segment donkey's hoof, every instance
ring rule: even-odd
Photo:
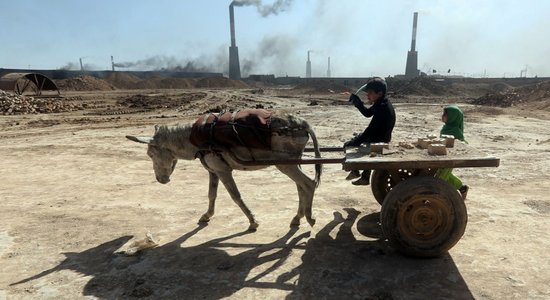
[[[199,223],[208,223],[210,221],[210,217],[209,217],[205,214],[203,214],[199,220]]]
[[[313,227],[316,222],[316,219],[309,217],[311,218],[307,218],[307,221],[310,225],[311,226]]]
[[[249,231],[255,232],[257,229],[259,225],[259,223],[257,222],[253,222],[255,223],[250,223],[248,230]]]
[[[299,227],[300,223],[300,217],[296,216],[292,219],[292,220],[290,224],[290,227]]]

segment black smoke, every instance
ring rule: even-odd
[[[292,4],[292,0],[276,0],[273,4],[269,5],[263,5],[261,0],[235,0],[230,4],[236,6],[254,6],[257,8],[258,12],[262,17],[266,17],[270,15],[276,15],[281,12],[286,11],[290,8]]]
[[[130,61],[117,63],[113,63],[115,68],[120,68],[147,71],[151,70],[156,71],[169,71],[192,72],[223,72],[226,64],[225,52],[223,59],[220,54],[208,55],[204,55],[201,57],[193,59],[184,59],[171,56],[166,56],[158,55],[135,61]]]

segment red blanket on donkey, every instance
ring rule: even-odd
[[[271,136],[270,119],[273,112],[261,109],[246,109],[241,111],[231,112],[222,112],[218,114],[209,114],[202,116],[193,124],[190,137],[190,142],[201,149],[213,149],[220,147],[227,149],[237,146],[243,146],[248,148],[271,149]]]

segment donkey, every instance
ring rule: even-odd
[[[322,164],[316,164],[314,180],[305,174],[298,164],[286,164],[282,162],[300,159],[304,151],[307,142],[310,136],[313,142],[315,157],[321,157],[318,142],[314,132],[310,126],[305,120],[287,113],[280,114],[268,112],[269,130],[267,134],[269,147],[247,147],[240,136],[235,137],[240,141],[230,146],[221,147],[211,144],[207,147],[200,147],[193,143],[192,131],[200,119],[194,124],[179,124],[172,126],[156,125],[153,137],[126,136],[129,140],[148,144],[147,154],[152,159],[155,175],[158,182],[165,184],[170,181],[170,177],[175,168],[178,159],[193,160],[199,157],[203,166],[209,173],[208,209],[200,218],[199,223],[209,222],[214,213],[218,184],[221,181],[233,200],[247,217],[250,224],[248,230],[255,231],[259,225],[254,215],[246,205],[243,200],[232,175],[232,170],[256,170],[268,167],[270,165],[246,164],[242,162],[259,162],[269,160],[273,161],[276,168],[286,175],[296,183],[299,199],[298,211],[291,221],[290,227],[299,226],[301,218],[305,216],[307,221],[312,226],[316,223],[312,215],[312,203],[315,190],[319,184],[322,171]],[[236,132],[235,127],[231,129]]]

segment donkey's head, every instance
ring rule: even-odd
[[[175,168],[177,163],[177,159],[171,150],[159,144],[157,139],[155,139],[156,135],[153,137],[147,137],[125,136],[129,139],[136,142],[148,144],[147,155],[151,158],[153,162],[153,166],[156,178],[159,183],[165,184],[170,181],[170,177]]]

